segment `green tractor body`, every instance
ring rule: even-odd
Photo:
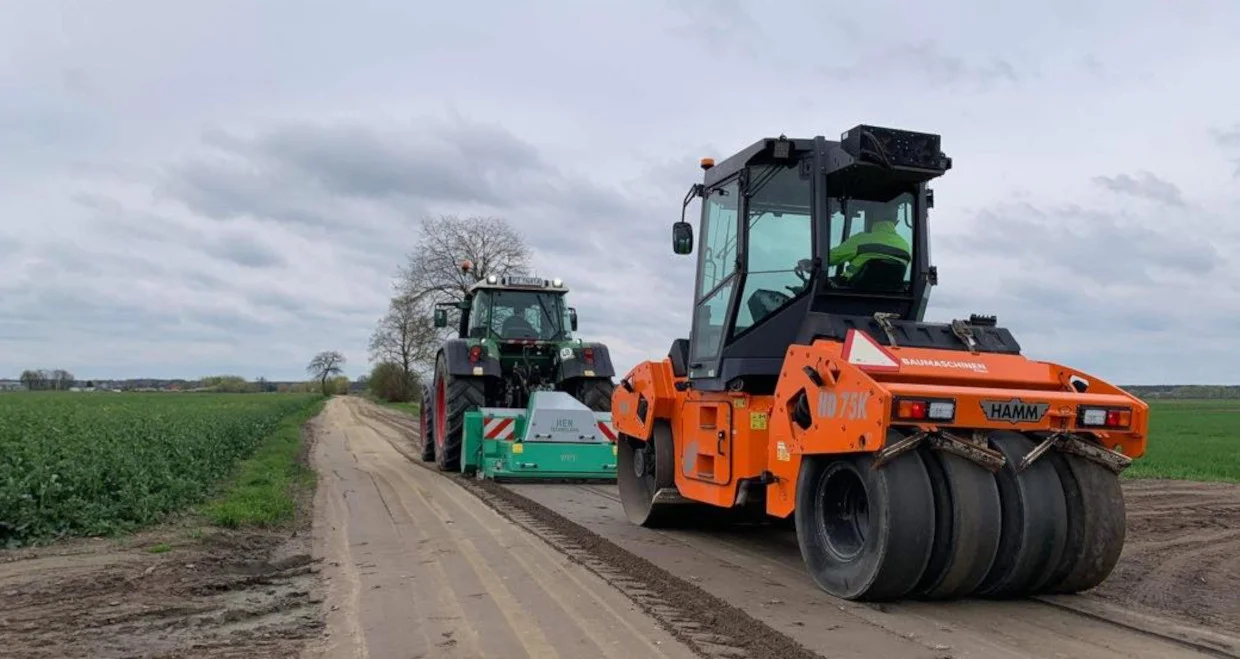
[[[473,473],[478,463],[474,460],[461,460],[468,413],[486,408],[524,414],[536,392],[561,392],[581,403],[588,411],[605,413],[609,421],[614,372],[607,346],[573,337],[577,327],[576,311],[565,304],[568,290],[561,281],[519,276],[490,277],[473,285],[462,302],[441,305],[435,309],[435,327],[447,327],[449,306],[460,311],[458,334],[444,343],[437,354],[431,386],[425,388],[421,407],[422,423],[422,460],[435,462],[441,470]]]

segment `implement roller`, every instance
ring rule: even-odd
[[[727,518],[794,523],[801,553],[813,582],[831,595],[854,600],[1001,598],[1084,591],[1104,581],[1118,560],[1125,537],[1125,510],[1118,474],[1147,449],[1148,405],[1106,381],[1067,366],[1030,359],[995,317],[978,315],[941,324],[922,320],[938,271],[930,264],[927,213],[935,199],[927,183],[951,169],[938,135],[862,125],[835,139],[762,139],[720,163],[703,158],[704,181],[691,187],[672,232],[673,252],[692,254],[695,234],[683,211],[700,198],[702,247],[698,253],[690,337],[674,341],[665,359],[638,364],[622,379],[612,396],[620,495],[629,521],[647,527],[669,527],[699,519],[710,510]]]

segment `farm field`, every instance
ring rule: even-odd
[[[252,454],[263,439],[274,432],[286,417],[310,410],[319,395],[190,394],[135,393],[125,394],[18,393],[0,395],[0,507],[0,547],[45,542],[59,537],[109,535],[157,522],[172,512],[205,501],[217,492],[217,484],[235,474],[239,461]],[[244,502],[219,501],[214,510],[217,520],[226,523],[247,514]]]
[[[1240,399],[1218,399],[1214,400],[1156,400],[1151,402],[1150,440],[1147,455],[1137,461],[1124,473],[1127,478],[1159,478],[1240,483]]]

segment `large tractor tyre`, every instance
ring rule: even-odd
[[[1077,455],[1050,452],[1043,457],[1055,466],[1064,488],[1068,513],[1068,537],[1065,550],[1059,564],[1039,590],[1044,593],[1058,594],[1075,593],[1095,587],[1107,578],[1119,560],[1126,536],[1126,515],[1124,498],[1118,475],[1099,464]]]
[[[420,405],[420,457],[423,462],[435,462],[435,457],[434,422],[431,413],[434,401],[433,397],[428,397],[424,392]]]
[[[909,450],[878,469],[873,469],[874,455],[808,457],[802,463],[796,491],[795,524],[799,548],[814,583],[829,594],[846,599],[875,601],[902,598],[916,588],[932,553],[935,531],[934,494],[921,453]],[[888,444],[903,438],[898,432],[888,434]]]
[[[448,372],[445,356],[441,353],[436,362],[434,385],[434,409],[431,417],[434,423],[435,459],[439,471],[460,471],[460,463],[465,412],[486,406],[485,381],[481,378],[454,376]]]
[[[675,450],[671,426],[664,420],[655,421],[649,442],[621,434],[617,437],[617,484],[623,509],[630,523],[649,528],[667,528],[684,526],[695,517],[699,520],[708,516],[710,506],[703,504],[677,503],[654,503],[654,496],[660,489],[675,488]]]
[[[955,454],[935,450],[923,444],[920,450],[929,474],[935,502],[935,535],[932,552],[925,572],[913,593],[922,599],[947,599],[967,596],[983,581],[994,561],[998,547],[1002,516],[999,492],[993,475],[979,466]]]
[[[615,385],[608,379],[588,379],[580,382],[576,388],[575,398],[595,412],[611,412],[612,406],[612,396]]]
[[[1043,457],[1019,474],[1015,471],[1020,462],[1036,445],[1023,434],[1011,431],[996,431],[990,434],[989,445],[1003,453],[1006,459],[1005,465],[995,476],[1002,506],[1002,525],[996,557],[989,573],[974,593],[980,596],[995,598],[1022,597],[1032,594],[1060,562],[1068,537],[1067,505],[1062,484],[1053,464]]]

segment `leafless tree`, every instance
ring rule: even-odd
[[[344,356],[337,351],[325,351],[319,353],[312,359],[307,368],[307,372],[320,381],[321,389],[324,395],[329,395],[327,380],[333,376],[343,374]]]
[[[372,337],[370,347],[372,361],[398,363],[404,368],[410,382],[428,380],[439,344],[454,333],[453,327],[437,330],[432,322],[436,304],[462,301],[471,285],[491,275],[502,276],[529,272],[532,254],[523,236],[502,217],[441,215],[422,221],[418,242],[399,271],[395,285],[396,294],[392,299],[387,314],[380,320]]]
[[[400,366],[402,373],[402,383],[399,388],[400,401],[411,400],[413,383],[416,374],[425,372],[432,368],[436,347],[442,338],[441,333],[434,327],[432,308],[425,304],[417,304],[413,298],[407,295],[398,295],[390,301],[388,313],[381,318],[371,337],[369,345],[371,360],[375,362],[390,362]]]
[[[464,218],[453,215],[443,215],[423,221],[419,243],[400,272],[397,285],[400,295],[410,298],[415,304],[460,301],[468,291],[469,286],[493,274],[499,276],[527,272],[530,265],[531,253],[523,236],[502,218],[473,216]],[[461,263],[467,260],[471,266],[467,272],[462,269]]]

